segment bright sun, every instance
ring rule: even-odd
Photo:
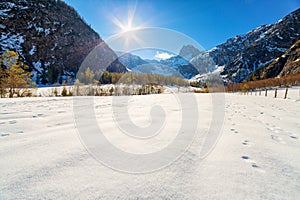
[[[142,27],[140,26],[135,26],[133,23],[135,17],[136,5],[130,9],[128,9],[128,14],[127,19],[124,23],[123,19],[122,21],[118,18],[116,16],[112,16],[112,22],[117,26],[121,33],[131,31],[136,30]]]
[[[136,4],[130,7],[128,7],[127,14],[123,15],[122,17],[117,15],[110,15],[111,20],[114,24],[116,26],[117,30],[115,30],[114,41],[119,44],[118,45],[120,49],[125,52],[132,48],[134,46],[136,49],[136,46],[140,47],[144,44],[143,40],[140,39],[140,34],[142,33],[138,31],[148,26],[146,21],[141,23],[141,19],[136,15],[136,9],[137,5]]]
[[[122,23],[118,18],[114,17],[112,20],[115,25],[119,28],[121,32],[125,32],[135,30],[141,27],[135,26],[133,24],[133,16],[131,17],[130,15],[127,20],[127,23]]]
[[[131,26],[133,25],[129,25],[121,27],[122,32],[132,31],[133,30],[138,28],[136,27]]]
[[[126,32],[134,30],[138,28],[139,27],[136,27],[132,26],[132,22],[129,22],[129,20],[127,25],[123,25],[123,24],[118,28],[120,28],[122,32]]]

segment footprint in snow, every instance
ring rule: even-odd
[[[286,144],[285,140],[284,142],[283,139],[279,136],[275,135],[271,135],[271,139],[277,142],[282,144]]]
[[[9,121],[9,124],[16,124],[18,122],[16,120],[13,120]]]
[[[7,133],[0,133],[1,138],[2,137],[9,136],[11,134]]]
[[[231,128],[230,131],[236,133],[238,133],[238,131],[233,128]]]
[[[256,163],[253,163],[252,166],[256,171],[263,173],[265,173],[265,170],[261,169]]]
[[[249,158],[251,157],[245,155],[240,157],[244,160],[244,161],[248,163],[254,164],[257,163],[253,160]]]
[[[291,133],[290,138],[295,139],[299,139],[299,138],[296,134],[292,134]]]
[[[245,155],[241,157],[245,162],[250,163],[251,163],[251,167],[255,169],[257,171],[263,173],[266,171],[262,169],[256,164],[256,161],[250,159],[249,156],[245,156]]]
[[[244,145],[248,147],[252,146],[250,142],[248,141],[250,140],[245,140],[241,143]]]
[[[10,112],[3,112],[1,113],[0,114],[2,115],[13,114]],[[2,110],[5,111],[7,110]]]
[[[283,131],[281,128],[274,125],[271,125],[273,126],[266,128],[269,130],[275,133],[279,133]]]
[[[248,160],[250,158],[247,156],[242,156],[241,158],[245,160]]]

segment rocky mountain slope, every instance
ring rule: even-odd
[[[155,73],[174,76],[179,76],[189,79],[198,74],[203,78],[202,74],[219,71],[226,82],[241,82],[251,77],[262,78],[279,76],[299,72],[299,42],[295,42],[300,39],[300,9],[293,12],[274,24],[263,25],[245,34],[232,38],[210,50],[202,52],[190,45],[184,45],[179,54],[168,59],[162,60],[145,60],[133,54],[123,54],[119,57],[109,48],[95,31],[88,25],[84,21],[73,8],[60,0],[1,0],[0,5],[0,53],[9,50],[17,51],[22,56],[32,72],[34,81],[40,84],[51,84],[66,81],[73,82],[80,67],[84,68],[89,67],[93,70],[107,70],[113,72],[127,72],[126,66],[130,70],[142,73]]]
[[[275,59],[270,63],[256,71],[247,79],[249,80],[258,80],[275,77],[280,76],[287,76],[285,75],[300,73],[300,40],[297,40],[288,50],[279,57]]]
[[[277,22],[278,23],[267,25],[263,25],[243,35],[238,36],[229,39],[224,43],[208,51],[200,53],[200,54],[192,59],[191,62],[196,68],[203,69],[202,73],[210,72],[222,68],[221,73],[222,76],[226,82],[241,82],[247,79],[252,73],[268,64],[272,63],[275,59],[279,57],[291,47],[300,36],[300,9],[298,9]],[[207,63],[207,66],[203,67],[203,63]]]
[[[30,67],[34,76],[33,79],[39,84],[50,84],[74,79],[81,64],[90,51],[100,44],[99,50],[103,60],[107,60],[117,59],[116,54],[107,46],[96,32],[88,25],[84,21],[74,9],[62,1],[58,0],[1,0],[0,5],[0,53],[6,50],[11,50],[16,51],[23,57],[25,61]],[[114,71],[126,71],[125,67],[117,60],[109,66],[109,70]],[[100,63],[94,63],[94,68],[102,64]]]
[[[172,75],[171,71],[174,70],[180,73],[185,78],[194,80],[207,78],[209,73],[215,74],[220,73],[225,82],[241,82],[255,76],[259,79],[286,75],[292,73],[299,73],[299,45],[297,41],[300,37],[300,10],[299,8],[274,24],[263,25],[243,35],[240,35],[229,39],[225,42],[208,51],[200,51],[191,45],[184,45],[179,54],[168,59],[153,62],[144,60],[137,56],[131,54],[127,54],[120,57],[121,62],[132,70],[139,72],[144,70],[148,73],[157,73],[167,75]],[[148,70],[140,66],[147,64]],[[166,68],[172,68],[172,70],[166,70]],[[256,73],[252,75],[255,71]]]

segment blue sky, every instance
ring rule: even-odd
[[[159,27],[166,28],[178,31],[194,39],[206,49],[210,49],[219,44],[225,42],[228,38],[233,37],[239,34],[243,34],[263,24],[274,23],[284,16],[300,7],[300,0],[205,0],[200,0],[196,1],[188,0],[112,0],[65,0],[65,2],[74,7],[84,19],[104,39],[122,31],[116,24],[127,25],[128,17],[133,16],[132,27],[142,26],[143,27]]]

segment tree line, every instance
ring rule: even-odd
[[[259,89],[261,89],[273,87],[292,86],[299,85],[300,83],[300,73],[296,74],[293,74],[277,78],[267,78],[269,79],[251,81],[240,83],[234,83],[230,84],[225,87],[225,91],[230,92],[235,92],[242,91],[244,92]]]
[[[182,86],[189,86],[189,81],[176,77],[153,74],[125,73],[113,73],[106,71],[103,72],[99,71],[92,71],[89,67],[84,70],[78,71],[75,83],[76,86],[91,85],[97,86],[101,85],[110,84],[139,85],[144,86],[137,91],[133,93],[140,94],[144,94],[149,93],[147,85],[151,85],[153,89],[153,85],[157,85]],[[30,88],[34,88],[36,84],[32,80],[32,76],[31,71],[28,66],[18,52],[10,51],[5,51],[0,57],[0,97],[18,97],[31,96],[32,94]],[[52,72],[51,69],[48,70],[51,76]],[[63,96],[67,95],[64,90]],[[160,91],[154,93],[162,93]],[[67,83],[63,83],[64,86]],[[121,94],[123,92],[117,92]]]
[[[187,80],[176,77],[171,76],[167,76],[156,74],[145,74],[129,72],[130,73],[112,73],[105,70],[104,72],[96,71],[97,72],[92,71],[88,66],[86,69],[79,72],[76,78],[76,82],[79,83],[83,83],[84,85],[95,84],[93,85],[112,84],[138,84],[136,85],[151,84],[165,85],[176,86],[189,86],[189,82]]]

